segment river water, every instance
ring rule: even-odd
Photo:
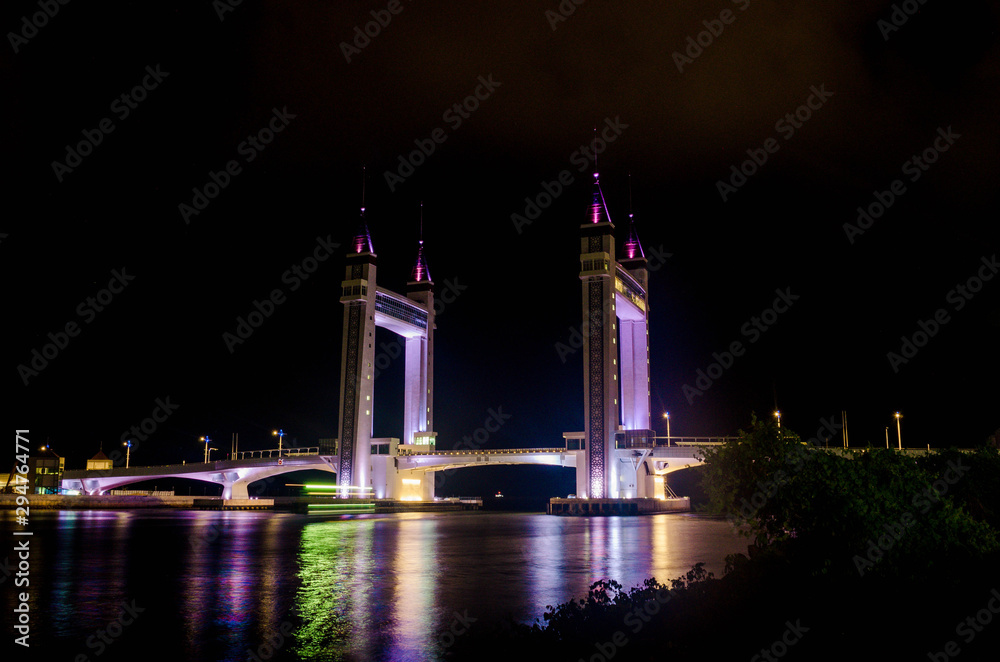
[[[573,518],[530,513],[426,513],[325,517],[277,513],[159,510],[151,511],[33,511],[30,523],[29,587],[16,587],[17,559],[13,512],[0,514],[4,545],[0,552],[0,599],[3,603],[4,649],[21,655],[3,659],[124,660],[249,660],[252,652],[262,660],[437,660],[470,619],[531,621],[542,616],[546,606],[585,596],[591,583],[605,577],[629,588],[652,576],[662,582],[684,574],[698,561],[720,576],[726,555],[747,548],[727,521],[690,514],[669,514],[639,517]],[[20,592],[29,591],[30,650],[13,644]]]

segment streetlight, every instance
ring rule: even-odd
[[[885,428],[886,446],[888,450],[889,446],[888,426],[886,426]]]
[[[130,439],[122,444],[127,448],[126,461],[126,469],[129,469],[130,455],[131,441]]]
[[[666,420],[667,432],[667,445],[670,446],[670,436],[671,438],[670,429],[670,421],[669,412],[664,412],[663,416]]]
[[[777,421],[777,426],[779,430],[781,426],[781,413],[779,410],[775,410],[773,414]]]
[[[204,462],[207,463],[209,462],[209,447],[210,439],[208,436],[204,436],[199,439],[205,443],[205,455]]]
[[[279,456],[281,455],[282,447],[282,437],[286,434],[280,429],[272,431],[272,436],[278,436],[279,440]]]
[[[896,420],[897,426],[898,447],[900,451],[902,449],[901,442],[900,422],[901,414],[897,411],[894,415]]]

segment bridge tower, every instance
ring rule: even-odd
[[[586,221],[581,227],[581,262],[584,375],[584,461],[577,464],[577,495],[592,498],[616,498],[653,496],[653,481],[645,462],[653,443],[650,427],[647,264],[630,215],[630,227],[622,261],[617,260],[614,230],[599,181],[599,173],[595,172],[591,204]]]
[[[338,483],[343,486],[370,487],[372,420],[374,385],[374,338],[376,325],[374,319],[376,284],[376,257],[365,217],[365,208],[362,206],[360,224],[345,260],[345,274],[340,301],[344,304],[344,318],[341,365],[339,420],[339,452]]]
[[[405,296],[378,286],[376,279],[376,256],[362,206],[360,224],[345,260],[345,273],[340,300],[344,305],[340,392],[338,485],[369,489],[372,495],[382,498],[429,500],[434,499],[433,482],[412,477],[404,481],[391,460],[399,449],[434,450],[436,432],[432,432],[434,299],[433,286],[424,256],[422,236],[418,246],[417,258]],[[375,328],[385,328],[402,337],[404,349],[395,344],[388,349],[390,358],[405,352],[403,439],[373,439],[375,361]]]

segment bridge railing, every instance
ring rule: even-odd
[[[300,448],[292,448],[272,449],[241,451],[236,453],[234,457],[230,457],[229,459],[241,460],[245,459],[291,457],[313,455],[318,455],[320,451],[319,447],[302,447]]]
[[[406,456],[418,455],[445,456],[494,455],[536,453],[562,453],[566,452],[566,448],[563,447],[559,448],[531,448],[509,449],[490,449],[468,450],[432,451],[414,451],[399,449],[397,454],[401,457]]]
[[[720,445],[726,442],[738,439],[738,437],[729,436],[719,437],[672,437],[656,437],[657,445],[699,446],[702,445]]]
[[[669,437],[652,436],[640,434],[629,435],[628,432],[635,432],[640,433],[645,431],[622,431],[616,439],[616,448],[622,449],[662,447],[667,446],[711,446],[720,445],[728,441],[737,439],[737,437],[681,437],[673,436]]]

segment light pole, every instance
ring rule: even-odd
[[[894,415],[896,420],[897,427],[898,447],[900,451],[902,449],[901,442],[900,420],[901,416],[900,412],[896,411]]]
[[[889,447],[889,443],[888,426],[886,426],[885,429],[886,444],[887,450]]]
[[[777,427],[780,431],[781,423],[781,413],[779,410],[775,410],[773,414],[777,421]]]
[[[209,447],[210,439],[208,436],[200,437],[200,441],[205,442],[205,455],[204,462],[207,463],[209,462]]]
[[[126,461],[126,469],[129,469],[130,455],[131,441],[130,439],[122,444],[127,448]]]
[[[666,420],[667,440],[667,445],[670,446],[670,440],[671,436],[670,431],[670,421],[669,412],[664,412],[663,416]]]
[[[286,434],[280,429],[272,431],[272,436],[278,436],[279,440],[279,458],[282,450],[282,437]]]

